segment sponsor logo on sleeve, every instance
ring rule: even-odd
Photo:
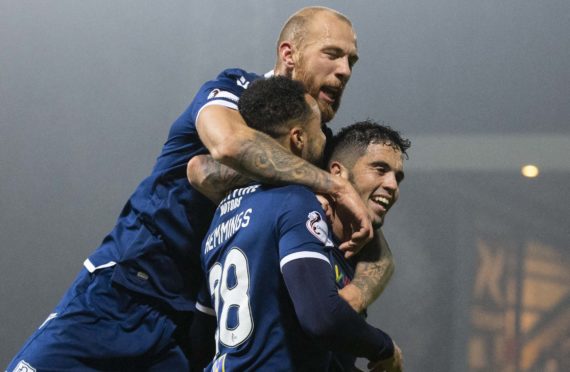
[[[208,96],[208,100],[209,100],[217,96],[220,92],[220,90],[219,89],[215,89],[213,90],[212,90]]]
[[[316,237],[320,241],[323,243],[326,243],[328,239],[328,228],[326,223],[323,219],[320,213],[316,211],[313,211],[308,214],[308,219],[306,223],[306,226],[310,233]]]
[[[250,82],[245,79],[243,76],[236,80],[238,86],[240,86],[244,88],[245,89],[247,89],[250,83]]]
[[[221,100],[230,101],[234,103],[236,103],[239,101],[239,97],[232,93],[228,91],[223,91],[219,89],[213,89],[208,96],[208,100]]]
[[[24,360],[21,360],[18,364],[14,369],[13,372],[36,372],[36,369],[34,368]]]

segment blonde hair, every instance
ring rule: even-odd
[[[304,36],[306,35],[308,27],[314,19],[315,15],[325,12],[333,15],[339,19],[345,22],[352,27],[351,21],[343,14],[333,9],[320,6],[312,6],[303,8],[292,15],[285,23],[280,33],[277,43],[277,52],[279,52],[279,47],[283,41],[291,41],[297,48],[301,49],[304,44]]]

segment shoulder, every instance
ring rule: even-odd
[[[296,208],[303,206],[307,206],[320,205],[313,191],[308,187],[300,185],[285,185],[279,186],[264,184],[258,184],[249,187],[256,192],[250,193],[243,192],[248,188],[237,189],[230,193],[220,204],[222,204],[228,199],[237,196],[248,195],[247,199],[254,203],[269,203],[275,208],[271,208],[275,211]]]
[[[271,215],[275,217],[278,224],[286,221],[290,221],[306,219],[310,213],[315,212],[324,216],[321,205],[312,190],[302,185],[286,185],[282,186],[262,185],[257,192],[248,197],[247,202],[254,206],[265,205],[264,213],[267,218]]]
[[[307,187],[299,185],[286,185],[288,186],[279,187],[277,191],[279,194],[278,200],[280,200],[279,215],[279,220],[282,223],[297,222],[301,222],[305,221],[308,224],[318,223],[322,222],[326,225],[325,214],[320,203],[312,190]]]
[[[311,204],[309,205],[318,204],[318,201],[316,197],[314,192],[309,188],[302,185],[293,184],[291,185],[287,185],[276,187],[271,188],[270,190],[273,194],[278,195],[284,200],[286,205],[291,205],[295,204],[304,205]]]
[[[224,70],[219,74],[217,78],[219,79],[228,78],[236,79],[243,78],[247,80],[255,80],[262,77],[263,76],[256,73],[250,72],[240,68],[229,68]]]
[[[246,71],[242,69],[238,68],[230,68],[222,71],[218,75],[211,83],[219,82],[223,82],[227,84],[235,86],[246,90],[250,83],[257,79],[262,78],[262,75]]]
[[[237,103],[242,93],[249,86],[251,82],[263,76],[237,68],[231,68],[222,71],[215,78],[204,83],[196,96],[196,101],[200,107],[206,103],[223,105],[233,109],[237,109]]]

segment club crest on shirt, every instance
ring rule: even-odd
[[[306,226],[310,233],[316,237],[320,241],[327,244],[328,238],[328,229],[326,221],[322,217],[320,213],[316,211],[313,211],[308,214],[308,219],[306,223]]]
[[[34,368],[24,360],[21,360],[18,364],[13,370],[13,372],[36,372],[36,369]]]

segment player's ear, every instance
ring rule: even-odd
[[[305,135],[304,130],[300,127],[294,126],[296,127],[291,128],[290,133],[290,144],[291,148],[295,151],[292,151],[297,155],[301,154],[305,144]]]
[[[281,64],[285,67],[287,72],[287,77],[292,72],[296,63],[295,50],[293,44],[289,41],[283,41],[279,46],[278,51],[279,57]]]
[[[348,170],[343,164],[338,161],[332,161],[329,167],[329,172],[333,175],[337,176],[341,176],[343,178],[348,180],[350,174]]]

